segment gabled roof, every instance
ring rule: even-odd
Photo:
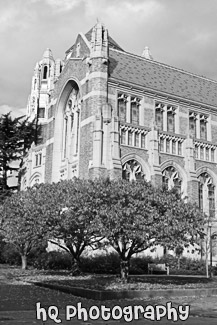
[[[190,100],[207,105],[217,106],[217,81],[207,79],[164,64],[125,52],[112,49],[109,50],[109,58],[110,62],[109,67],[109,77],[121,81],[140,86],[149,88],[161,92]]]
[[[122,51],[124,51],[112,38],[111,36],[108,36],[108,44],[110,48],[112,48]],[[93,28],[91,28],[85,35],[85,36],[90,43],[91,41],[91,37]]]
[[[108,42],[109,48],[118,49],[116,50],[124,51],[109,35],[108,38]],[[84,35],[89,43],[91,42],[92,30],[94,29],[92,28]],[[64,53],[67,54],[74,48],[75,44],[74,44]]]

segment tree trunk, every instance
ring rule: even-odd
[[[123,283],[127,283],[128,282],[129,268],[129,260],[121,260],[120,267],[121,271],[120,269],[120,274],[121,280]]]
[[[80,258],[73,258],[72,263],[71,274],[71,275],[76,276],[80,275],[82,273],[81,268],[81,263]]]
[[[182,257],[178,257],[178,270],[180,270],[180,258]]]
[[[209,278],[209,271],[208,256],[208,245],[206,241],[205,245],[206,244],[205,259],[206,274],[206,277]]]
[[[168,251],[167,246],[164,246],[163,249],[163,254],[164,256],[168,254]]]
[[[22,263],[22,269],[25,270],[27,269],[27,256],[25,255],[21,255]]]

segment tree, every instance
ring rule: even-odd
[[[121,181],[111,181],[103,190],[104,202],[100,212],[101,216],[101,228],[111,245],[118,252],[121,262],[121,278],[126,281],[128,274],[130,260],[133,254],[139,253],[153,245],[154,239],[157,235],[157,229],[152,226],[155,220],[157,220],[157,210],[151,205],[154,188],[149,184],[145,182],[131,182]]]
[[[177,247],[186,247],[197,245],[197,241],[198,236],[204,233],[205,218],[204,213],[201,212],[196,203],[187,202],[185,198],[183,199],[176,189],[169,190],[163,189],[164,190],[159,189],[161,190],[157,190],[154,196],[153,204],[156,208],[158,212],[159,217],[163,220],[163,227],[158,230],[160,230],[159,235],[155,242],[160,245],[166,246],[169,249],[173,250]]]
[[[100,181],[83,180],[75,179],[74,180],[62,181],[53,185],[51,203],[48,199],[45,203],[49,205],[49,216],[46,217],[47,223],[49,230],[49,241],[52,243],[57,245],[70,253],[74,262],[72,273],[75,274],[80,272],[80,257],[84,250],[89,246],[96,249],[102,238],[98,230],[98,211],[100,207],[99,192],[99,187]]]
[[[216,244],[217,234],[215,224],[216,223],[215,216],[214,214],[206,215],[205,213],[205,228],[204,232],[199,238],[199,240],[201,248],[201,258],[204,254],[205,256],[205,260],[206,276],[208,279],[209,275],[211,278],[213,275],[213,253],[214,253],[217,246]]]
[[[193,244],[195,240],[195,235],[202,230],[202,216],[199,210],[193,205],[189,203],[185,203],[177,193],[173,191],[165,191],[154,188],[152,185],[144,181],[136,182],[129,182],[121,180],[119,181],[112,181],[103,189],[101,189],[101,197],[104,196],[104,201],[100,209],[102,234],[107,237],[112,247],[118,252],[121,262],[121,277],[124,282],[127,280],[129,265],[132,255],[136,254],[156,245],[161,245],[174,248],[178,245],[186,245]]]
[[[34,187],[25,191],[21,191],[13,194],[5,200],[4,204],[1,209],[1,231],[3,235],[6,242],[13,244],[16,249],[21,256],[22,264],[22,269],[27,269],[27,258],[32,249],[44,241],[46,233],[45,232],[46,229],[45,224],[43,205],[41,205],[41,193]]]
[[[0,197],[2,202],[6,196],[10,194],[10,189],[8,186],[8,173],[11,171],[18,171],[20,167],[12,167],[11,163],[15,161],[20,161],[20,166],[22,165],[23,159],[31,145],[34,140],[35,142],[36,131],[40,129],[40,126],[36,127],[36,120],[30,121],[22,116],[17,118],[12,118],[10,113],[8,113],[0,116],[0,179]]]
[[[183,246],[177,246],[175,249],[175,254],[177,258],[178,266],[177,267],[179,271],[180,269],[180,261],[184,250]]]

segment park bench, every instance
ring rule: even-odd
[[[168,266],[164,263],[160,264],[152,263],[148,263],[148,274],[153,274],[154,272],[157,273],[161,273],[165,272],[168,276],[169,274],[169,266]]]

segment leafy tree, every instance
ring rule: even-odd
[[[99,195],[99,187],[100,181],[96,181],[73,179],[75,180],[62,181],[56,184],[53,184],[52,193],[50,196],[50,200],[46,199],[47,209],[47,215],[46,219],[49,230],[50,242],[57,245],[67,251],[72,256],[74,263],[72,271],[75,274],[80,272],[80,263],[81,265],[80,257],[86,247],[97,248],[102,238],[98,230],[98,212],[100,204]]]
[[[205,213],[205,228],[204,233],[200,236],[198,245],[199,243],[201,246],[201,257],[203,256],[205,257],[206,275],[207,279],[210,275],[211,278],[213,275],[213,263],[212,258],[213,260],[213,254],[215,251],[217,246],[216,244],[217,234],[215,224],[215,216],[211,214],[212,215],[206,215]]]
[[[121,262],[121,278],[125,281],[128,275],[129,263],[132,255],[140,252],[152,246],[157,233],[157,223],[155,228],[153,225],[158,217],[156,209],[152,206],[153,188],[151,185],[145,182],[132,182],[132,183],[125,181],[111,181],[103,190],[104,201],[100,211],[102,225],[101,223],[102,230],[113,248],[118,252]]]
[[[25,155],[30,147],[33,141],[35,141],[36,135],[36,128],[39,132],[40,126],[36,127],[36,120],[30,121],[22,116],[17,118],[12,118],[10,113],[8,113],[0,116],[0,179],[0,198],[2,202],[6,196],[10,194],[10,189],[8,186],[8,172],[11,171],[19,170],[19,167],[12,167],[12,161],[20,161],[20,166],[22,165],[23,159]]]
[[[153,204],[157,210],[160,218],[163,220],[163,227],[158,230],[160,230],[159,235],[155,242],[168,248],[173,250],[177,247],[189,247],[190,245],[194,246],[198,240],[198,236],[204,233],[205,218],[204,213],[201,212],[196,204],[197,203],[186,202],[186,199],[182,199],[182,197],[175,189],[169,190],[162,189],[164,190],[157,190],[154,196]]]
[[[129,265],[132,255],[136,254],[156,245],[161,245],[174,248],[178,245],[188,245],[194,243],[196,234],[202,230],[202,216],[199,210],[193,205],[189,203],[185,203],[177,193],[173,191],[163,191],[155,188],[146,182],[129,182],[121,180],[119,181],[111,181],[106,188],[101,190],[101,197],[104,196],[103,203],[101,206],[101,224],[102,234],[107,237],[111,245],[119,254],[121,261],[121,277],[123,281],[127,280]]]
[[[1,231],[4,237],[4,241],[13,244],[16,249],[21,256],[22,264],[22,269],[27,269],[27,258],[32,249],[44,241],[46,228],[45,225],[46,220],[44,219],[43,212],[44,212],[41,197],[41,193],[34,187],[25,191],[21,191],[13,194],[5,200],[3,207],[1,209]]]

